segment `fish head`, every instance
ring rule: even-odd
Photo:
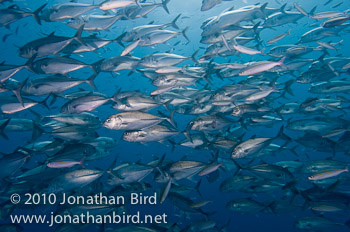
[[[110,129],[120,129],[123,123],[123,120],[121,116],[119,114],[118,116],[114,116],[110,117],[103,123],[103,127]]]
[[[237,117],[241,116],[241,111],[240,107],[236,106],[238,107],[234,107],[232,113],[232,115]]]
[[[140,64],[141,66],[148,67],[156,67],[158,61],[155,57],[151,56],[146,56],[142,58]]]
[[[87,22],[83,19],[85,18],[79,17],[77,18],[70,19],[67,23],[67,26],[74,28],[79,28],[80,26],[85,24]]]
[[[233,151],[231,157],[231,158],[235,159],[233,158],[238,158],[246,156],[249,152],[249,150],[247,149],[243,149],[245,148],[241,146],[237,146]]]
[[[235,211],[242,211],[243,209],[242,204],[238,202],[230,202],[230,209],[234,210]]]
[[[290,114],[295,112],[294,108],[293,107],[285,106],[279,109],[279,111],[280,114]]]
[[[40,74],[44,74],[48,73],[50,68],[49,65],[48,60],[44,59],[36,61],[32,64],[32,69],[36,71],[35,72]]]
[[[26,58],[30,58],[37,54],[38,51],[36,51],[38,50],[30,46],[23,46],[25,47],[21,47],[19,50],[19,55],[22,57]]]
[[[129,131],[125,132],[124,132],[123,136],[123,140],[131,142],[134,142],[139,140],[139,138],[144,137],[146,134],[146,132],[142,131],[132,131],[128,132]]]
[[[301,83],[308,83],[312,82],[312,77],[309,75],[301,74],[298,78],[297,76],[296,82]]]
[[[300,219],[296,222],[295,226],[300,229],[312,229],[314,226],[312,222],[308,220],[304,219],[306,220],[302,219]]]
[[[166,85],[167,79],[165,75],[164,76],[160,76],[153,81],[152,84],[156,86]]]
[[[157,173],[159,174],[155,175],[154,180],[155,182],[160,183],[167,183],[169,181],[170,177],[171,176],[166,173],[165,174]]]
[[[122,102],[117,100],[115,105],[112,107],[118,110],[125,110],[127,108],[127,104],[122,103]]]
[[[286,128],[292,130],[305,130],[307,126],[306,124],[301,121],[296,121],[289,123]]]
[[[90,156],[97,152],[96,148],[94,146],[88,145],[89,146],[84,146],[84,147],[81,152],[84,156]]]
[[[52,16],[55,12],[56,11],[57,13],[57,9],[53,8],[48,8],[50,9],[44,9],[42,10],[40,15],[40,19],[45,21],[47,22],[54,21],[53,19],[52,21]]]

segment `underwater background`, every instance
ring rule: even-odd
[[[4,106],[13,99],[15,88],[5,82],[12,79],[29,87],[32,81],[40,77],[54,75],[36,70],[34,63],[46,57],[56,57],[55,54],[26,58],[19,56],[19,49],[28,43],[51,34],[72,38],[78,30],[68,26],[69,19],[58,21],[44,20],[44,11],[56,4],[66,3],[66,1],[50,1],[38,14],[41,25],[31,15],[1,27],[0,60],[6,65],[26,66],[12,76],[1,80],[1,133],[6,135],[0,138],[1,169],[14,168],[8,174],[1,174],[1,231],[57,231],[149,231],[126,224],[90,224],[79,227],[75,225],[56,225],[49,227],[45,224],[19,223],[15,226],[11,225],[10,215],[59,213],[66,210],[55,205],[27,206],[8,202],[11,194],[66,192],[70,195],[93,195],[102,191],[105,195],[117,195],[122,191],[133,192],[133,188],[144,188],[143,195],[150,195],[157,191],[159,197],[166,194],[164,202],[153,205],[124,206],[126,211],[132,213],[138,210],[143,214],[167,214],[167,225],[148,225],[150,231],[349,231],[350,177],[348,171],[350,144],[349,128],[350,52],[348,20],[331,27],[329,33],[305,43],[299,41],[303,34],[319,26],[330,18],[314,19],[310,11],[317,6],[313,13],[332,11],[344,12],[335,17],[350,17],[345,11],[350,8],[350,3],[345,0],[294,1],[270,0],[223,1],[206,11],[201,10],[202,0],[172,0],[166,3],[169,13],[160,5],[145,16],[135,18],[123,16],[106,30],[85,31],[83,26],[82,38],[92,35],[114,41],[94,51],[71,54],[67,57],[81,61],[89,66],[67,73],[69,77],[85,80],[97,72],[94,82],[97,90],[84,83],[55,94],[32,95],[27,93],[21,97],[34,100],[37,105],[24,110],[22,103],[16,102],[17,112],[4,112]],[[137,64],[131,70],[103,71],[102,63],[121,54],[127,45],[144,38],[135,37],[131,42],[120,41],[121,34],[141,25],[160,25],[172,22],[179,15],[176,24],[179,28],[165,27],[159,29],[179,32],[176,36],[163,43],[146,46],[136,46],[127,56],[142,58],[155,53],[177,54],[183,56],[183,62],[155,67]],[[112,105],[125,103],[120,94],[131,90],[131,95],[155,100],[156,108],[140,110],[161,117],[158,123],[175,134],[149,142],[126,141],[124,131],[147,131],[149,127],[128,130],[108,128],[105,122],[112,115],[126,111],[114,109]],[[63,105],[73,100],[64,95],[82,90],[102,92],[105,103],[90,111],[102,122],[86,130],[89,125],[77,126],[59,123],[48,116],[61,114]],[[257,10],[250,20],[243,19],[236,24],[215,29],[213,34],[219,38],[216,43],[202,43],[205,20],[247,6],[260,8],[266,3],[266,8],[276,9],[271,13]],[[114,140],[113,146],[102,146],[85,156],[77,147],[77,154],[62,155],[67,162],[83,163],[55,169],[55,173],[46,174],[48,163],[62,160],[54,160],[61,149],[80,144],[91,144],[96,137],[108,137]],[[144,178],[123,184],[110,184],[113,168],[123,165],[139,164],[151,170]],[[63,179],[57,178],[69,172],[85,169],[102,171],[101,176],[74,189],[56,188]],[[152,92],[158,88],[152,81],[164,73],[154,72],[158,67],[182,67],[174,73],[197,79],[183,83],[176,81],[159,94]],[[233,53],[234,38],[220,37],[220,32],[237,30],[245,26],[250,27],[246,36],[252,38],[242,49],[249,47],[263,54]],[[41,7],[46,1],[15,1],[1,1],[1,11],[14,10],[31,12]],[[300,15],[300,19],[275,26],[264,25],[265,21],[275,13],[290,11]],[[279,62],[282,58],[284,63],[251,75],[240,75],[240,71],[249,69],[254,61]],[[256,138],[268,138],[251,149],[248,157],[236,157],[238,146]],[[10,130],[11,119],[31,119],[34,126],[26,129]],[[54,152],[34,150],[33,142],[58,141],[57,147],[53,147]],[[233,181],[231,189],[223,190],[222,183],[235,176],[247,176],[253,179],[243,182]],[[281,45],[296,45],[290,53],[274,56],[270,50]],[[254,104],[253,111],[236,116],[232,114],[234,108],[244,104]],[[97,8],[83,14],[110,15],[123,14],[122,9],[103,11]],[[321,84],[333,84],[335,90],[310,92],[310,87]],[[170,166],[183,160],[199,162],[172,172]],[[57,135],[58,128],[71,128],[79,139]],[[45,167],[33,178],[20,178],[24,173],[41,165]],[[226,54],[217,51],[208,56],[204,55],[211,44],[226,49]],[[307,177],[321,174],[326,171],[334,175],[314,182]],[[193,113],[191,107],[212,105],[209,110],[202,113]],[[288,103],[296,103],[293,113],[283,112],[281,107]],[[275,43],[266,43],[271,39],[290,30],[290,34]],[[196,120],[208,115],[216,115],[204,122],[195,128]],[[226,139],[231,141],[229,147],[221,148],[216,142]],[[100,6],[102,2],[78,0],[78,3]],[[306,82],[297,81],[298,77],[309,75],[314,79]],[[229,206],[228,202],[245,199],[241,206]],[[185,141],[192,144],[197,134],[202,144],[181,145]],[[304,63],[294,69],[290,62],[302,59]],[[242,67],[229,69],[229,63],[246,64]],[[19,152],[22,163],[9,157]],[[301,225],[300,219],[313,221],[316,217],[322,219]],[[131,173],[125,172],[123,176],[113,175],[123,181]],[[188,203],[202,202],[203,206],[197,208]],[[188,187],[187,191],[177,192],[175,187]],[[166,181],[156,181],[158,175],[165,175]],[[261,92],[266,91],[251,101],[246,99]],[[46,106],[37,103],[48,97]],[[82,113],[64,112],[73,117]],[[263,165],[263,170],[254,169],[255,165]],[[224,88],[240,84],[239,89]],[[303,15],[298,6],[305,10],[309,16]],[[165,158],[161,164],[156,163],[164,154]],[[121,210],[111,206],[108,212]],[[324,161],[320,167],[313,161]],[[249,94],[236,94],[247,89]],[[184,37],[180,32],[188,27]],[[295,161],[295,163],[278,163],[284,161]],[[144,223],[133,226],[148,227]],[[67,55],[59,51],[56,56]],[[19,7],[6,8],[14,4]],[[214,96],[225,96],[221,100]],[[175,179],[178,173],[183,177]],[[151,77],[145,77],[148,71]],[[190,93],[194,89],[199,91]]]

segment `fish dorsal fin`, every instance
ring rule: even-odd
[[[310,15],[314,15],[315,12],[317,8],[317,6],[316,6],[313,8],[312,9],[309,14]]]

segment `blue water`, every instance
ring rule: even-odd
[[[180,35],[170,40],[165,44],[160,44],[149,47],[137,47],[131,54],[141,58],[149,54],[171,50],[172,53],[189,57],[201,47],[209,46],[199,42],[201,38],[201,24],[207,18],[218,15],[232,6],[236,9],[245,6],[268,2],[268,7],[279,8],[283,3],[288,3],[286,9],[295,11],[291,1],[279,0],[259,1],[255,0],[224,2],[205,12],[200,11],[201,0],[171,0],[168,6],[170,14],[168,14],[160,7],[148,14],[146,18],[118,21],[107,31],[96,32],[98,36],[109,39],[114,39],[124,32],[136,26],[147,24],[153,20],[155,25],[171,22],[178,14],[182,14],[177,23],[180,28],[190,27],[187,34],[190,39],[189,43]],[[213,201],[203,207],[203,211],[210,213],[209,219],[216,221],[218,229],[229,221],[226,231],[238,231],[242,232],[261,231],[283,231],[287,232],[302,231],[294,226],[296,219],[305,216],[315,216],[320,215],[302,207],[297,210],[289,213],[244,213],[234,212],[226,209],[226,203],[234,199],[249,198],[262,202],[272,202],[283,197],[283,189],[267,193],[247,194],[237,192],[223,193],[218,190],[222,181],[232,176],[235,170],[226,171],[220,170],[220,177],[214,182],[210,182],[204,177],[195,177],[196,181],[202,179],[200,190],[202,198],[193,193],[189,197],[196,201],[207,200]],[[137,162],[146,163],[166,153],[166,159],[177,161],[186,156],[187,160],[210,162],[215,151],[207,150],[199,150],[178,146],[173,151],[169,142],[160,143],[154,142],[144,144],[127,142],[122,140],[123,131],[108,130],[102,127],[97,130],[99,136],[113,137],[117,142],[116,146],[108,150],[109,155],[105,158],[86,163],[87,168],[92,169],[96,168],[106,170],[116,158],[119,165],[125,162]],[[10,33],[5,42],[0,42],[0,61],[4,61],[8,64],[24,64],[27,60],[18,56],[18,48],[28,42],[46,36],[55,30],[55,35],[73,36],[76,31],[61,22],[43,22],[39,26],[32,17],[27,17],[11,24],[9,28],[1,27],[0,32],[1,37]],[[128,75],[130,71],[124,70],[114,74],[102,72],[98,76],[95,81],[98,91],[111,97],[119,88],[123,91],[131,91],[136,90],[148,95],[157,88],[152,85],[151,81],[138,72]],[[153,206],[146,206],[130,207],[131,212],[139,210],[145,214],[158,214],[167,213],[169,223],[175,223],[183,229],[193,220],[204,219],[203,215],[185,214],[174,206],[169,200],[164,203]],[[270,29],[263,30],[260,35],[261,39],[265,42],[275,36],[292,29],[291,35],[273,45],[295,44],[303,34],[313,28],[309,25],[319,21],[304,17],[295,24],[289,24]],[[287,151],[264,157],[264,161],[268,163],[284,160],[297,160],[302,161],[326,159],[332,155],[325,152],[317,152],[299,145],[296,149],[298,157]],[[108,58],[119,55],[124,49],[114,42],[95,52],[85,52],[71,57],[90,64],[104,58]],[[31,138],[32,132],[7,132],[8,140],[0,139],[0,153],[12,153],[16,148],[25,145]],[[308,92],[310,84],[294,83],[292,87],[295,96],[288,95],[288,100],[283,98],[275,99],[272,105],[276,107],[288,102],[302,103],[306,98],[318,96]],[[344,0],[342,5],[334,9],[330,8],[342,0],[335,0],[327,6],[323,5],[327,0],[296,1],[308,12],[317,4],[317,12],[336,10],[343,11],[350,8],[350,3]],[[276,135],[281,125],[288,125],[286,121],[275,123],[272,127],[262,126],[248,127],[243,140],[247,140],[253,136],[260,137],[272,137]],[[343,40],[338,50],[328,50],[330,56],[337,56],[350,57],[349,28],[338,37],[330,37],[322,40],[326,42],[336,42]],[[242,54],[240,56],[214,57],[215,63],[225,63],[230,62],[244,63],[254,61],[268,60],[272,57],[257,55],[253,56]],[[58,114],[61,106],[67,101],[59,99],[49,110],[41,106],[36,106],[31,109],[43,116]],[[223,86],[236,83],[246,77],[239,77],[222,80],[213,74],[211,84],[208,88],[216,90]],[[184,131],[188,123],[196,117],[195,115],[184,115],[175,113],[174,120],[177,124],[179,131]],[[53,209],[49,207],[30,207],[30,209],[14,209],[15,214],[35,214],[44,213],[49,214]],[[94,113],[103,121],[116,112],[109,103],[99,107]],[[347,210],[339,213],[326,213],[325,217],[342,224],[349,219],[349,204]],[[21,223],[22,231],[55,231],[46,225]],[[14,1],[21,9],[28,8],[35,10],[47,1],[28,1]],[[19,81],[24,81],[28,76],[30,80],[41,76],[24,69],[12,77]],[[162,189],[164,184],[154,183],[152,174],[144,180],[153,187],[144,194],[151,194]],[[1,119],[14,117],[36,119],[27,109],[14,115],[2,115]],[[91,71],[87,68],[70,73],[72,77],[84,79],[91,75]],[[45,162],[45,157],[35,156],[23,167],[29,169],[35,167],[39,163]],[[349,163],[349,155],[338,152],[336,159]],[[322,52],[315,51],[302,57],[316,59],[321,56]],[[81,88],[92,90],[88,85],[84,84],[73,88],[64,93],[71,93]],[[293,138],[303,135],[303,133],[286,130],[287,134]],[[148,112],[155,114],[160,110],[165,113],[169,114],[162,106]],[[1,217],[1,223],[10,223],[10,218],[6,215]],[[290,75],[285,75],[278,81],[283,82],[295,77]],[[343,226],[328,231],[347,231],[350,229]],[[53,138],[48,135],[43,135],[36,141],[42,141]],[[191,87],[201,89],[207,84],[203,82]],[[88,231],[96,231],[101,228],[95,225],[91,225]],[[177,66],[194,65],[193,61],[186,61]],[[185,138],[182,134],[172,139],[178,142]],[[348,105],[343,119],[349,120]],[[301,185],[306,188],[312,186],[304,180]],[[97,181],[102,184],[106,182],[106,175]],[[339,78],[349,78],[349,73],[343,73]],[[61,3],[65,1],[50,1],[49,5]],[[92,1],[79,0],[80,3],[92,4]],[[200,49],[197,58],[204,54],[204,50]],[[349,99],[349,93],[338,94]],[[106,225],[105,228],[116,228],[116,225]],[[317,47],[317,43],[313,42],[307,45]],[[11,3],[4,3],[0,8],[4,8]],[[191,187],[196,183],[186,182]],[[84,32],[82,36],[88,36],[89,32]],[[220,154],[226,158],[230,154]],[[293,120],[303,116],[294,116]],[[77,166],[72,169],[81,168]]]

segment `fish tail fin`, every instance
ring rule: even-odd
[[[117,102],[118,100],[118,96],[121,91],[121,88],[119,88],[111,98],[111,100]]]
[[[97,76],[99,74],[95,73],[87,79],[86,82],[88,84],[95,90],[97,90],[97,88],[94,82],[94,80]]]
[[[308,15],[310,16],[314,15],[315,12],[317,8],[317,4],[316,6],[312,8],[312,9],[309,13]]]
[[[161,3],[164,10],[169,14],[170,14],[169,10],[167,6],[167,4],[171,1],[169,0],[162,0],[162,3]]]
[[[177,128],[177,125],[173,119],[173,118],[175,111],[174,109],[170,114],[168,118],[167,115],[160,111],[158,111],[158,115],[159,114],[163,117],[164,117],[166,121],[167,121],[175,128]]]
[[[295,96],[292,90],[292,88],[291,88],[294,83],[293,79],[292,81],[287,81],[285,84],[285,86],[286,92],[290,94],[291,96]]]
[[[295,146],[290,149],[290,150],[294,155],[298,157],[298,153],[296,151],[296,147],[297,149],[298,145]]]
[[[47,103],[47,101],[51,95],[52,94],[49,95],[43,100],[38,103],[41,104],[47,108],[49,111],[50,109],[50,108]]]
[[[123,37],[126,35],[126,32],[123,33],[116,38],[111,41],[118,43],[120,46],[125,47],[125,46],[122,42]]]
[[[32,69],[32,64],[34,60],[36,57],[36,55],[33,56],[27,60],[25,64],[22,66],[26,68],[30,71],[34,73],[36,72]]]
[[[86,157],[83,157],[79,162],[79,164],[81,167],[85,169],[86,168],[84,164],[82,163],[85,161]]]
[[[44,133],[46,132],[36,123],[34,123],[34,127],[33,129],[32,136],[31,140],[34,141],[38,138]]]
[[[188,124],[183,132],[186,138],[192,142],[192,139],[190,135],[190,131],[192,126],[193,126],[193,122],[192,122],[188,123]]]
[[[197,183],[194,189],[195,189],[195,190],[199,195],[200,196],[202,197],[202,195],[200,191],[200,187],[202,179],[200,179]]]
[[[305,201],[302,207],[302,211],[303,210],[307,209],[310,205],[310,201],[311,203],[312,201],[310,198],[305,192],[301,191],[300,194],[304,199]]]
[[[262,22],[260,22],[256,23],[253,27],[253,31],[256,33],[254,34],[257,34],[257,30],[259,27],[261,23]]]
[[[44,4],[38,8],[38,9],[33,12],[33,16],[36,21],[40,26],[41,24],[41,20],[39,14],[43,8],[48,4],[46,3]]]
[[[213,215],[217,213],[216,211],[210,212],[205,212],[201,210],[200,210],[203,215],[204,215],[207,220],[209,220],[209,218]]]
[[[287,57],[283,57],[279,62],[278,60],[278,64],[282,67],[288,70],[289,70],[288,66],[285,65],[284,62],[286,58]]]
[[[49,105],[53,105],[56,101],[58,98],[59,97],[61,96],[58,95],[53,93],[52,95],[52,99]]]
[[[170,24],[173,28],[178,29],[179,29],[179,28],[176,23],[177,21],[181,15],[180,13],[179,15],[174,18],[174,19]]]
[[[265,9],[268,3],[267,2],[261,6],[260,9],[261,12],[266,19],[268,17],[265,11]]]
[[[84,29],[85,24],[84,26],[84,24],[80,26],[77,31],[75,35],[74,34],[74,39],[78,42],[83,45],[86,45],[85,41],[83,41],[81,36]]]
[[[199,50],[200,49],[197,50],[192,54],[191,59],[194,63],[199,64],[198,60],[196,58],[197,53],[198,55]]]
[[[142,6],[140,4],[139,0],[135,0],[135,4],[140,8],[142,8]]]
[[[286,141],[284,145],[283,143],[283,146],[280,147],[283,147],[288,144],[288,143],[292,141],[292,140],[289,136],[284,133],[284,126],[281,126],[281,127],[276,137],[277,138],[278,138],[282,139]]]
[[[275,214],[274,203],[275,205],[275,200],[273,200],[273,201],[265,205],[265,207],[260,211],[263,212],[267,212]]]
[[[98,74],[100,71],[100,65],[104,59],[104,58],[99,60],[98,61],[91,64],[90,66],[91,70],[95,73],[93,74]]]
[[[186,33],[189,28],[190,27],[186,27],[184,30],[183,29],[181,33],[185,39],[189,42],[190,42],[190,40],[186,34]]]
[[[166,153],[164,153],[161,158],[160,158],[158,162],[154,168],[155,169],[161,174],[161,175],[166,176],[166,174],[163,170],[161,166],[162,166],[166,155]]]
[[[221,69],[219,69],[215,71],[216,76],[220,79],[223,80],[224,80],[224,77],[221,75],[220,70]]]
[[[171,150],[171,152],[174,152],[175,148],[177,144],[176,142],[170,139],[167,141],[169,141],[172,147]]]
[[[278,63],[281,63],[279,64],[283,65],[286,58],[287,57],[283,57]]]
[[[233,176],[237,175],[240,171],[246,169],[239,164],[238,163],[235,159],[232,159],[232,161],[235,165],[237,168],[237,169]]]
[[[114,176],[117,176],[113,174],[112,171],[115,166],[116,166],[118,158],[117,160],[117,156],[113,161],[112,163],[111,161],[111,164],[107,169],[105,172],[110,174]]]
[[[12,90],[15,95],[20,103],[21,103],[22,106],[24,106],[23,100],[21,94],[21,92],[23,87],[27,82],[29,78],[28,76],[26,79],[13,90]]]
[[[8,140],[8,136],[4,133],[4,130],[10,121],[10,119],[7,119],[0,127],[0,136],[5,139]]]

